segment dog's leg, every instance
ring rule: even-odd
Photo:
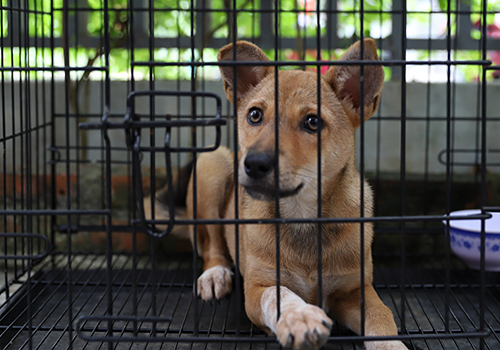
[[[371,285],[365,285],[365,336],[388,336],[397,335],[397,328],[391,311],[381,300],[374,289]],[[329,308],[336,319],[348,327],[356,333],[361,335],[361,289],[359,288],[348,293],[338,296],[334,295],[328,299]],[[407,347],[400,341],[373,341],[364,343],[367,350],[407,350]]]
[[[220,225],[200,225],[198,228],[198,240],[201,245],[202,256],[204,263],[204,271],[197,280],[197,293],[199,297],[205,301],[218,300],[222,299],[232,291],[232,277],[233,273],[231,269],[231,263],[225,242],[222,234]]]
[[[197,229],[197,240],[198,252],[204,260],[204,271],[198,279],[196,294],[206,301],[217,300],[223,298],[232,291],[232,281],[231,260],[223,233],[222,225],[208,225],[198,224]],[[196,164],[197,170],[197,207],[196,218],[201,219],[219,219],[226,204],[229,189],[232,189],[232,165],[233,157],[231,151],[223,146],[211,153],[203,153],[199,156]],[[187,201],[188,218],[194,218],[193,207],[194,192],[193,187],[193,178],[191,178],[188,187],[186,203]]]
[[[307,303],[288,288],[283,286],[280,287],[280,318],[277,317],[277,286],[265,287],[255,284],[245,289],[245,305],[248,317],[259,327],[272,331],[277,337],[279,341],[284,347],[303,350],[313,350],[318,349],[325,344],[329,337],[332,325],[332,321],[321,308]]]

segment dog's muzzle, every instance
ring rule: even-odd
[[[241,178],[241,184],[245,189],[249,195],[255,199],[265,201],[271,201],[275,199],[276,193],[274,173],[275,165],[275,159],[274,154],[262,152],[249,152],[245,158],[243,163],[245,175]],[[292,189],[280,188],[279,198],[284,198],[296,195],[302,188],[304,184],[300,184]],[[280,182],[280,186],[287,187],[282,183]]]

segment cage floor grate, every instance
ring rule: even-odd
[[[166,261],[151,261],[147,256],[134,259],[132,255],[113,255],[111,275],[107,273],[105,255],[81,255],[56,255],[47,259],[34,270],[29,281],[17,281],[17,291],[1,309],[0,320],[0,347],[5,349],[98,349],[110,347],[114,349],[250,349],[279,348],[273,338],[266,335],[246,318],[238,289],[228,298],[218,303],[204,303],[193,297],[193,269],[191,256],[174,256]],[[466,269],[452,269],[449,278],[450,283],[447,289],[444,266],[437,265],[424,269],[417,267],[406,268],[402,281],[401,270],[382,261],[376,265],[374,284],[383,301],[392,309],[399,327],[404,313],[405,322],[403,334],[414,336],[422,335],[429,336],[445,335],[447,317],[452,339],[427,339],[407,341],[408,346],[418,349],[479,349],[479,338],[470,336],[480,327],[480,305],[481,291],[478,272]],[[486,273],[484,312],[485,327],[491,334],[486,338],[485,349],[500,349],[500,280],[496,273]],[[349,337],[353,334],[336,324],[327,349],[344,349],[363,348],[359,342],[338,342]],[[111,321],[103,318],[110,306],[116,318]],[[121,338],[120,342],[106,343],[110,336]],[[140,321],[134,322],[127,318],[133,315],[141,317]],[[199,337],[200,342],[191,342],[192,337]],[[403,313],[401,300],[405,300]],[[164,341],[148,342],[152,339]],[[107,286],[111,283],[111,291]]]

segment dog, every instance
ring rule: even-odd
[[[339,60],[344,64],[332,66],[318,81],[317,73],[298,70],[276,70],[262,50],[252,43],[241,41],[223,47],[217,55],[227,100],[236,103],[238,139],[238,183],[235,187],[235,155],[223,146],[213,152],[200,154],[196,162],[197,177],[196,218],[193,214],[193,177],[188,183],[186,201],[188,219],[235,219],[236,197],[239,219],[272,219],[278,217],[284,219],[308,219],[318,217],[318,187],[321,180],[321,218],[359,218],[361,213],[360,193],[363,193],[363,217],[372,217],[372,191],[355,167],[355,132],[377,109],[384,80],[382,65],[364,65],[364,89],[360,87],[361,67],[344,63],[362,59],[373,61],[378,60],[375,42],[370,38],[352,45]],[[223,298],[232,291],[233,262],[239,247],[239,267],[244,283],[245,310],[251,321],[270,334],[274,334],[285,348],[317,350],[327,342],[333,324],[330,315],[356,333],[371,336],[396,336],[397,329],[392,312],[383,303],[372,286],[373,270],[371,251],[373,228],[370,222],[361,223],[346,222],[324,223],[321,227],[322,300],[318,300],[318,223],[310,222],[279,224],[280,283],[279,298],[276,277],[276,224],[239,224],[239,245],[235,241],[235,225],[197,225],[197,245],[204,264],[203,272],[198,279],[198,296],[207,302]],[[408,348],[399,340],[365,341],[365,347],[370,350],[387,349],[400,350]],[[364,333],[361,329],[361,267],[364,267]],[[279,151],[275,150],[276,122],[279,129]],[[251,65],[230,66],[234,58]],[[318,138],[321,132],[321,159],[318,164]],[[364,258],[361,262],[361,238],[364,243]],[[280,302],[280,316],[277,310],[278,298]],[[318,94],[322,99],[318,111]],[[322,176],[318,180],[318,166]]]

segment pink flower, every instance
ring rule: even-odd
[[[487,31],[487,36],[493,38],[500,38],[500,28],[495,24],[489,24],[486,29]],[[491,51],[487,51],[488,56],[491,61],[496,65],[500,65],[500,51],[495,51],[489,50]],[[477,22],[472,25],[478,30],[482,30],[481,24],[481,20],[478,20]],[[495,78],[499,78],[500,76],[500,70],[499,72],[498,70],[493,72],[493,77]]]

